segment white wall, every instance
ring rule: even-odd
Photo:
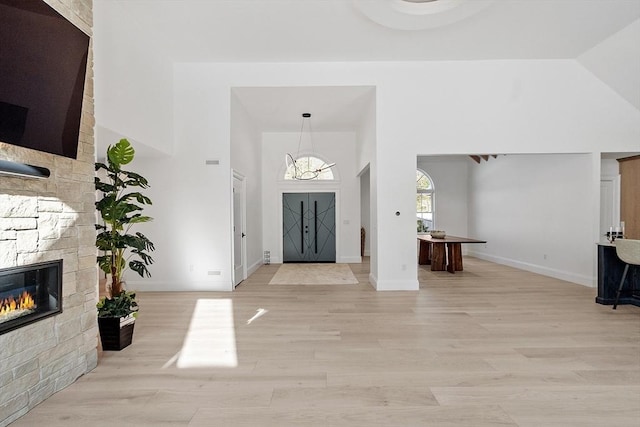
[[[328,162],[338,163],[332,169],[336,181],[283,181],[286,169],[285,158],[286,153],[297,153],[299,133],[264,133],[262,150],[263,232],[264,249],[270,251],[272,263],[282,263],[282,192],[336,192],[336,261],[340,263],[352,263],[361,261],[360,250],[360,182],[356,174],[355,145],[356,143],[355,132],[314,132],[312,136],[314,143],[314,155]],[[300,155],[312,155],[308,142],[301,148]]]
[[[175,128],[175,151],[171,158],[136,158],[135,170],[148,178],[151,185],[149,195],[154,203],[148,211],[154,218],[153,222],[145,225],[145,234],[157,245],[153,256],[156,261],[151,270],[153,277],[149,279],[127,279],[130,288],[141,290],[232,290],[233,273],[232,269],[231,214],[232,189],[230,156],[231,87],[203,81],[194,81],[177,77],[174,84],[175,96],[174,116]],[[219,160],[219,165],[207,165],[206,160]]]
[[[378,290],[417,289],[417,252],[415,242],[415,168],[417,155],[488,153],[584,153],[606,151],[636,151],[640,133],[640,112],[607,87],[574,60],[545,60],[541,61],[479,61],[380,63],[238,63],[178,64],[174,70],[174,127],[175,157],[149,165],[149,172],[156,174],[158,169],[173,178],[156,202],[169,207],[157,215],[153,232],[171,234],[170,244],[158,248],[167,263],[161,267],[168,275],[163,278],[179,277],[193,259],[205,269],[221,271],[215,278],[205,276],[206,288],[231,289],[230,222],[230,92],[232,87],[289,86],[339,86],[370,85],[376,87],[375,130],[375,157],[371,160],[372,244],[372,281]],[[220,167],[205,169],[202,161],[207,158],[220,158]],[[582,212],[597,225],[597,201],[591,210]],[[594,195],[599,193],[599,170],[595,179],[589,177]],[[588,240],[597,241],[597,230],[592,227]],[[569,237],[582,240],[584,229]]]
[[[593,219],[597,212],[592,212],[599,202],[598,193],[593,191],[593,171],[591,155],[579,154],[555,155],[513,155],[501,156],[470,169],[469,208],[469,230],[472,235],[487,241],[487,245],[475,245],[469,249],[469,253],[484,259],[590,286],[594,285],[594,257],[597,239],[593,234]]]
[[[640,59],[638,53],[638,48],[640,37],[640,20],[636,20],[626,27],[590,49],[578,57],[578,61],[611,88],[637,108],[640,109]]]
[[[525,152],[582,152],[599,151],[603,145],[634,147],[640,137],[640,116],[638,111],[573,61],[482,61],[469,63],[404,64],[396,69],[394,83],[382,78],[377,87],[378,157],[385,160],[378,163],[378,214],[379,243],[378,257],[382,260],[379,272],[380,280],[388,279],[387,288],[413,289],[414,269],[405,269],[407,260],[415,259],[415,226],[412,220],[405,221],[393,216],[393,211],[412,211],[415,154],[452,154]],[[593,208],[585,211],[588,223],[597,223],[597,203]],[[587,232],[587,251],[597,239],[597,232],[592,226]],[[590,178],[592,192],[597,195],[599,190]],[[593,269],[587,268],[584,274],[591,278]],[[578,281],[585,282],[585,277],[577,277]],[[410,240],[414,252],[408,250]],[[580,240],[584,235],[573,236]]]
[[[94,29],[95,69],[95,112],[97,120],[99,153],[103,153],[108,145],[116,143],[120,137],[125,137],[149,147],[149,152],[171,153],[173,149],[173,65],[156,45],[157,41],[148,39],[132,38],[129,28],[139,24],[122,18],[127,14],[117,11],[123,5],[113,4],[107,5],[102,1],[96,1],[94,5],[95,23]],[[139,145],[137,151],[141,153],[145,150]]]
[[[601,164],[601,176],[604,177],[616,176],[619,175],[619,162],[615,159],[602,159]]]

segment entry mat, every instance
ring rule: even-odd
[[[347,264],[321,263],[302,263],[298,264],[292,263],[287,263],[281,265],[269,283],[271,285],[328,285],[357,284],[358,281]]]

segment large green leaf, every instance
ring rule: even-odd
[[[107,151],[107,155],[109,160],[118,170],[120,165],[125,165],[129,163],[134,159],[135,151],[127,139],[122,139],[113,146],[110,146]]]
[[[96,176],[95,181],[95,189],[104,193],[107,193],[117,191],[117,189],[114,185],[100,181]]]
[[[155,249],[154,245],[146,236],[139,232],[136,232],[136,236],[143,242],[144,242],[144,246],[145,250],[154,251]]]
[[[136,173],[129,171],[121,171],[121,175],[127,176],[123,183],[125,187],[130,186],[138,186],[143,188],[147,188],[149,187],[147,179],[140,175]]]
[[[108,252],[112,252],[118,249],[123,249],[129,246],[128,238],[129,240],[130,235],[124,235],[110,231],[103,231],[97,235],[96,240],[96,246],[99,250]]]
[[[134,260],[129,263],[129,267],[131,270],[136,272],[142,277],[146,276],[147,277],[151,277],[150,273],[144,263],[137,260]]]
[[[136,199],[136,201],[142,204],[146,204],[151,205],[152,203],[150,199],[146,196],[145,196],[138,192],[133,192],[122,196],[119,200],[119,202],[128,200],[134,198]]]
[[[149,249],[150,242],[140,233],[136,233],[136,235],[127,235],[123,236],[126,242],[129,247],[134,248],[134,253],[137,249],[137,251],[143,251]]]
[[[148,222],[152,221],[152,217],[139,215],[135,215],[130,219],[129,224],[140,223]]]
[[[102,218],[110,225],[115,229],[120,229],[122,225],[130,222],[130,218],[128,215],[133,212],[143,209],[135,204],[119,202],[121,203],[114,203],[110,208],[101,211]]]
[[[108,256],[102,255],[104,256],[98,256],[97,259],[98,264],[101,270],[107,274],[110,274],[111,270],[111,264],[110,257]]]

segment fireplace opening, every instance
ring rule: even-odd
[[[50,262],[46,262],[17,267],[0,269],[0,334],[10,331],[45,318],[62,312],[62,259]]]

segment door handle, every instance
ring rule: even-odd
[[[247,235],[245,233],[241,233],[241,237],[243,238]]]
[[[314,202],[314,245],[316,255],[318,252],[318,241],[317,237],[318,231],[318,213],[317,215],[318,207],[318,203],[316,199]]]
[[[304,202],[302,201],[300,201],[300,224],[303,225],[304,223]],[[305,234],[301,233],[301,253],[304,254],[304,235]]]

